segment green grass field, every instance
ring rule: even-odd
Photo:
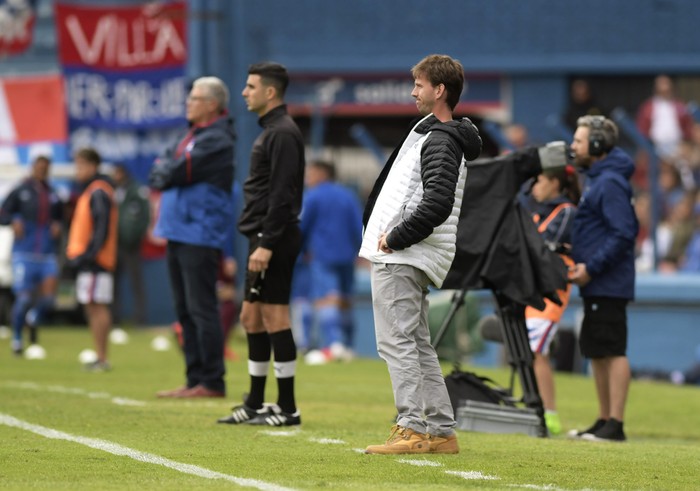
[[[626,421],[627,444],[572,442],[563,437],[540,439],[526,436],[459,432],[461,454],[437,456],[380,456],[363,454],[358,450],[387,438],[394,411],[387,370],[380,360],[357,360],[350,363],[311,367],[298,364],[297,393],[303,421],[301,430],[216,425],[247,388],[247,368],[241,334],[232,342],[241,359],[228,365],[229,397],[225,400],[157,400],[153,393],[182,384],[183,364],[178,351],[156,352],[149,347],[153,337],[166,331],[132,330],[128,345],[111,345],[111,373],[84,373],[77,359],[79,351],[92,346],[87,330],[50,328],[42,332],[42,343],[48,350],[47,360],[31,361],[12,357],[7,339],[0,342],[0,489],[235,489],[246,487],[269,490],[349,489],[354,490],[410,489],[433,490],[464,489],[638,489],[687,490],[700,488],[700,389],[647,382],[632,383]],[[597,414],[592,379],[579,376],[557,375],[559,409],[565,429],[587,426]],[[507,385],[508,370],[475,370]],[[275,400],[274,378],[268,386],[268,400]]]

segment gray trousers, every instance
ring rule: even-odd
[[[448,436],[454,433],[455,422],[452,408],[436,352],[431,344],[428,323],[428,305],[427,294],[430,281],[423,271],[409,265],[372,263],[371,282],[376,337],[378,353],[387,364],[393,388],[395,403],[398,413],[397,424],[420,433],[428,433],[440,436]]]

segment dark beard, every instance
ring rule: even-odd
[[[576,157],[574,161],[574,165],[578,168],[584,169],[588,169],[591,167],[592,163],[592,159],[589,155],[588,157]]]

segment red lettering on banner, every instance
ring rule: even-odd
[[[155,16],[148,10],[141,7],[122,8],[84,7],[57,5],[57,24],[59,33],[60,57],[64,65],[85,65],[97,68],[116,69],[159,67],[180,64],[186,61],[187,56],[185,22],[185,4],[181,2],[163,4],[162,9]]]

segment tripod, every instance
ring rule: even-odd
[[[522,399],[515,402],[521,402],[528,408],[534,410],[540,422],[539,437],[547,434],[544,418],[544,409],[538,388],[532,364],[534,358],[530,348],[524,314],[525,307],[514,302],[498,292],[493,292],[500,316],[503,339],[507,354],[508,362],[511,368],[510,383],[510,393],[513,394],[514,380],[517,371],[522,391]],[[451,306],[433,341],[433,345],[436,349],[444,337],[455,314],[463,304],[467,289],[461,289],[453,293]]]

